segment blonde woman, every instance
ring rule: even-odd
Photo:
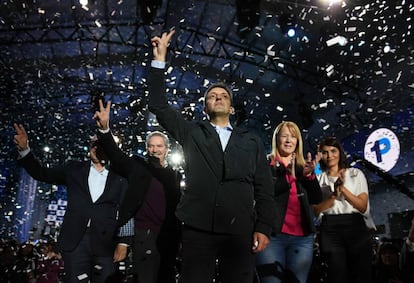
[[[319,184],[314,173],[315,166],[319,160],[318,156],[313,161],[310,152],[305,159],[303,152],[303,145],[301,133],[297,125],[290,121],[284,121],[277,126],[273,134],[272,145],[272,151],[270,155],[270,166],[272,171],[276,216],[273,221],[273,227],[269,245],[266,249],[257,255],[256,263],[257,271],[261,283],[297,282],[306,283],[309,271],[311,267],[313,256],[314,233],[315,229],[312,219],[313,217],[311,205],[319,203],[323,199]]]

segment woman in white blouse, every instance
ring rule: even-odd
[[[320,165],[322,173],[317,175],[318,180],[325,199],[319,204],[314,206],[314,211],[321,221],[320,230],[320,249],[328,267],[328,282],[333,283],[368,283],[372,282],[371,276],[372,250],[370,230],[375,228],[370,212],[368,186],[365,176],[361,170],[349,167],[345,153],[341,144],[336,138],[330,137],[320,141],[319,150],[322,154]]]

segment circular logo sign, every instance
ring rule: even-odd
[[[397,136],[391,130],[384,128],[380,128],[371,133],[365,143],[364,152],[364,158],[370,162],[383,170],[387,172],[393,168],[397,162],[399,158],[400,152],[400,144]]]

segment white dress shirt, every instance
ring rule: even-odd
[[[231,134],[233,130],[232,126],[229,123],[228,125],[224,127],[220,127],[211,123],[210,123],[215,129],[219,136],[223,151],[224,151],[227,145],[230,138]]]
[[[97,202],[96,201],[102,194],[104,190],[107,178],[109,171],[105,168],[102,169],[104,170],[98,171],[95,167],[92,162],[91,165],[88,178],[88,184],[91,197],[93,202]]]

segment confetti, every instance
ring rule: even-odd
[[[195,120],[205,119],[203,112],[203,93],[211,83],[223,80],[234,89],[234,100],[247,115],[241,125],[259,132],[269,152],[273,127],[280,120],[300,120],[298,104],[309,105],[310,116],[315,123],[304,128],[306,144],[311,146],[324,135],[337,135],[343,139],[380,127],[394,127],[400,130],[402,148],[412,152],[413,128],[413,115],[412,44],[414,7],[411,1],[371,1],[363,5],[345,1],[329,5],[307,1],[300,5],[289,5],[282,1],[267,1],[260,13],[260,23],[246,29],[247,35],[242,39],[239,34],[240,20],[237,16],[236,1],[175,1],[173,7],[162,7],[156,12],[154,24],[143,25],[137,13],[137,1],[115,1],[104,5],[52,0],[11,6],[8,0],[0,4],[0,59],[2,71],[0,75],[0,127],[2,135],[0,142],[0,204],[3,209],[1,235],[16,236],[18,225],[28,223],[33,226],[34,209],[27,205],[19,194],[21,189],[32,201],[36,197],[46,200],[45,209],[53,201],[57,206],[62,189],[41,184],[19,183],[21,173],[16,165],[12,124],[16,122],[24,124],[28,131],[31,149],[47,164],[52,165],[72,159],[87,160],[85,138],[95,131],[93,98],[101,94],[112,103],[111,127],[117,132],[124,151],[133,154],[144,152],[146,132],[159,126],[158,121],[149,114],[147,103],[148,95],[148,73],[152,57],[150,37],[161,34],[164,29],[174,27],[176,31],[168,52],[166,65],[168,100],[173,107]],[[297,38],[288,38],[281,32],[279,18],[284,9],[296,17]],[[412,164],[408,154],[403,154],[401,164]],[[398,173],[413,171],[411,166],[401,166]],[[53,215],[47,220],[59,222],[59,215]]]

